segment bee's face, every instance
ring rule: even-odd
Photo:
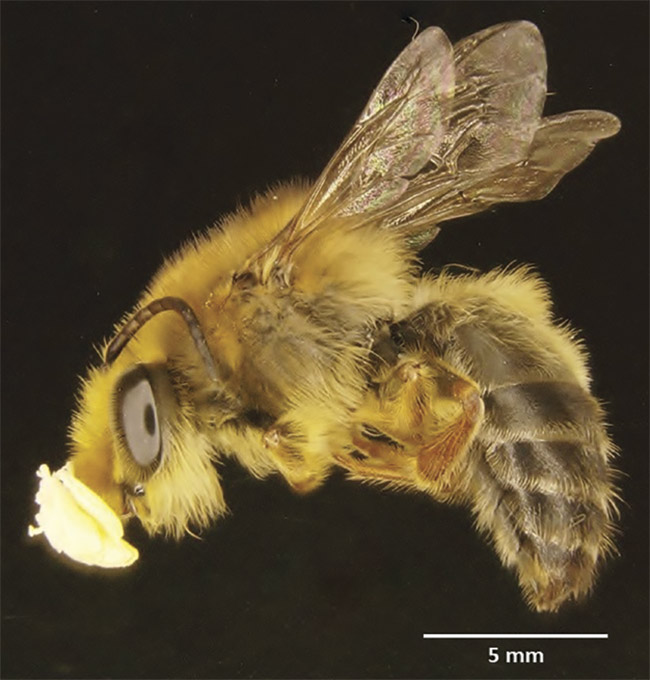
[[[193,372],[170,362],[145,363],[121,361],[112,366],[93,370],[83,387],[79,408],[72,425],[74,466],[77,476],[105,499],[117,514],[123,516],[135,515],[150,533],[163,532],[180,537],[190,523],[203,527],[221,512],[224,504],[217,475],[212,463],[213,453],[207,430],[209,426],[201,417],[202,386],[194,380]]]

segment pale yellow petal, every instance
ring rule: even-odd
[[[37,473],[41,480],[35,499],[40,508],[35,517],[37,526],[29,526],[28,534],[32,536],[43,533],[52,547],[57,551],[80,563],[109,568],[128,566],[137,560],[139,551],[121,538],[123,530],[120,520],[104,501],[73,475],[71,467],[65,466],[51,475],[48,465],[41,465]]]

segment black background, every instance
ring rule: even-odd
[[[2,677],[499,677],[648,678],[648,336],[648,3],[238,3],[7,3],[2,4],[3,226],[2,283]],[[93,347],[132,304],[164,256],[188,236],[275,181],[299,175],[315,178],[354,120],[385,68],[411,38],[414,27],[402,20],[407,15],[444,28],[453,40],[500,21],[528,18],[540,27],[548,47],[550,96],[547,112],[598,107],[619,114],[624,127],[542,202],[504,207],[450,226],[422,256],[428,268],[454,261],[486,269],[513,261],[534,263],[552,286],[558,315],[580,327],[591,351],[595,391],[607,404],[623,473],[620,556],[607,564],[591,598],[556,615],[535,615],[522,603],[514,577],[501,567],[488,545],[474,534],[469,513],[419,497],[351,484],[338,474],[310,497],[295,497],[280,480],[255,482],[233,463],[223,467],[225,493],[232,513],[197,541],[187,538],[181,543],[147,539],[135,525],[128,534],[142,553],[136,568],[116,574],[71,567],[25,535],[34,512],[35,470],[42,461],[56,469],[65,461],[66,429],[80,375],[94,356]],[[545,632],[609,632],[608,641],[521,642],[422,641],[423,632]],[[543,650],[544,665],[488,664],[488,647]]]

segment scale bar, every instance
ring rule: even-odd
[[[518,633],[424,633],[422,638],[429,639],[608,639],[608,633],[540,633],[536,634]]]

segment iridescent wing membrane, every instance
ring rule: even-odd
[[[536,26],[524,21],[496,25],[462,40],[452,46],[440,27],[427,28],[404,49],[383,77],[357,121],[312,188],[303,208],[275,242],[281,245],[279,260],[286,260],[304,238],[332,218],[355,216],[354,225],[373,223],[382,228],[399,229],[414,248],[422,247],[436,235],[440,222],[481,211],[496,203],[540,199],[551,191],[562,176],[582,162],[599,140],[614,135],[621,126],[615,115],[600,111],[574,111],[545,118],[541,117],[546,94],[546,56],[542,38]]]

